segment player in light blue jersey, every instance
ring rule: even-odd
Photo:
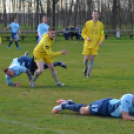
[[[42,38],[42,35],[47,33],[48,32],[49,26],[47,24],[47,17],[45,16],[43,16],[42,21],[41,25],[40,23],[37,30],[39,38],[38,39],[38,44]]]
[[[123,118],[125,120],[134,120],[134,95],[132,94],[125,94],[119,99],[105,98],[107,99],[98,100],[90,104],[89,106],[84,104],[79,104],[75,103],[71,100],[63,100],[61,99],[57,101],[58,105],[59,103],[60,105],[54,107],[52,111],[52,113],[57,113],[66,109],[74,111],[79,113],[83,115],[95,115],[106,116],[110,116],[119,118]]]
[[[11,43],[12,45],[13,40],[15,40],[15,42],[17,49],[20,49],[19,44],[18,46],[17,33],[21,34],[20,33],[20,25],[19,25],[17,20],[15,17],[14,21],[15,22],[13,22],[8,26],[3,30],[5,30],[9,28],[10,26],[11,30],[11,42],[10,40],[9,44],[7,48],[10,49]]]
[[[21,56],[18,58],[13,59],[12,63],[11,64],[7,69],[7,66],[4,70],[4,71],[6,75],[6,79],[7,83],[9,86],[13,86],[17,87],[19,86],[19,82],[15,83],[12,83],[12,79],[15,77],[19,76],[22,73],[27,73],[30,83],[31,87],[34,83],[31,82],[32,76],[37,68],[36,64],[33,58],[30,58],[28,55],[28,51],[27,53],[26,51],[25,56]],[[54,62],[53,64],[55,67],[58,66],[65,68],[67,68],[66,64],[62,61],[58,62]],[[47,69],[48,67],[46,63],[44,65],[44,69]]]

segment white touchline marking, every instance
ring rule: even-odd
[[[29,124],[27,124],[23,122],[11,121],[3,119],[0,118],[0,122],[5,122],[6,123],[18,125],[25,126],[26,127],[35,129],[40,130],[51,130],[62,134],[67,133],[65,131],[57,130],[50,128],[44,128],[33,126]],[[76,132],[70,132],[70,134],[76,134]]]

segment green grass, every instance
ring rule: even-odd
[[[52,108],[56,105],[56,100],[60,98],[65,99],[71,99],[76,102],[81,103],[88,104],[96,100],[108,97],[119,98],[126,93],[130,93],[134,94],[134,44],[134,40],[131,40],[127,37],[120,40],[109,37],[108,40],[105,40],[102,47],[100,48],[99,53],[95,60],[90,80],[83,76],[83,67],[84,69],[82,52],[83,46],[83,41],[66,41],[61,37],[58,36],[55,41],[53,46],[53,50],[58,51],[62,49],[67,49],[69,55],[56,57],[53,61],[65,61],[68,67],[67,70],[59,67],[56,67],[60,81],[67,85],[64,87],[56,87],[49,70],[45,70],[45,71],[36,82],[36,87],[32,89],[29,85],[28,79],[25,73],[12,80],[15,82],[20,81],[20,87],[18,88],[8,87],[5,80],[5,76],[2,70],[10,64],[13,58],[17,57],[24,54],[24,52],[28,50],[30,52],[30,56],[32,56],[32,52],[36,44],[35,38],[28,38],[24,41],[19,41],[19,44],[22,49],[20,50],[16,50],[14,42],[12,45],[10,50],[7,50],[8,42],[4,39],[0,48],[0,134],[87,134],[91,133],[96,134],[132,134],[134,131],[134,125],[132,121],[125,121],[121,119],[117,119],[109,117],[91,116],[82,116],[76,113],[67,110],[55,115],[51,113]]]

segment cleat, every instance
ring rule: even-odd
[[[21,49],[21,47],[17,47],[17,49]]]
[[[88,73],[87,76],[86,74],[87,78],[90,78],[90,75]]]
[[[9,49],[10,49],[10,47],[6,47]]]
[[[61,63],[61,67],[66,68],[67,70],[67,68],[66,64],[62,61],[60,61]]]
[[[87,69],[89,68],[85,68],[83,72],[83,73],[85,77],[87,73]]]
[[[31,81],[30,84],[31,87],[35,87],[34,82]]]
[[[59,106],[55,106],[52,110],[52,113],[55,114],[60,112],[61,110],[62,112],[62,108],[61,105],[57,105]]]
[[[61,99],[57,100],[57,104],[61,104],[62,102],[66,102],[68,100],[64,100]]]
[[[60,82],[56,84],[58,85],[56,86],[65,86],[65,84]]]
[[[27,50],[24,55],[27,57],[29,57],[29,52]]]
[[[66,100],[60,99],[56,101],[58,102],[56,103],[63,105],[61,104],[66,104],[64,103],[68,102],[68,104],[70,104],[74,102],[71,100]]]

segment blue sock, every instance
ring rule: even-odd
[[[17,49],[19,46],[18,47],[18,42],[16,40],[15,42]]]
[[[66,109],[71,110],[77,112],[79,112],[81,107],[84,107],[88,105],[74,103],[70,104],[66,103],[64,103],[61,105],[62,109]]]
[[[12,43],[12,41],[10,41],[8,47],[10,47]]]

